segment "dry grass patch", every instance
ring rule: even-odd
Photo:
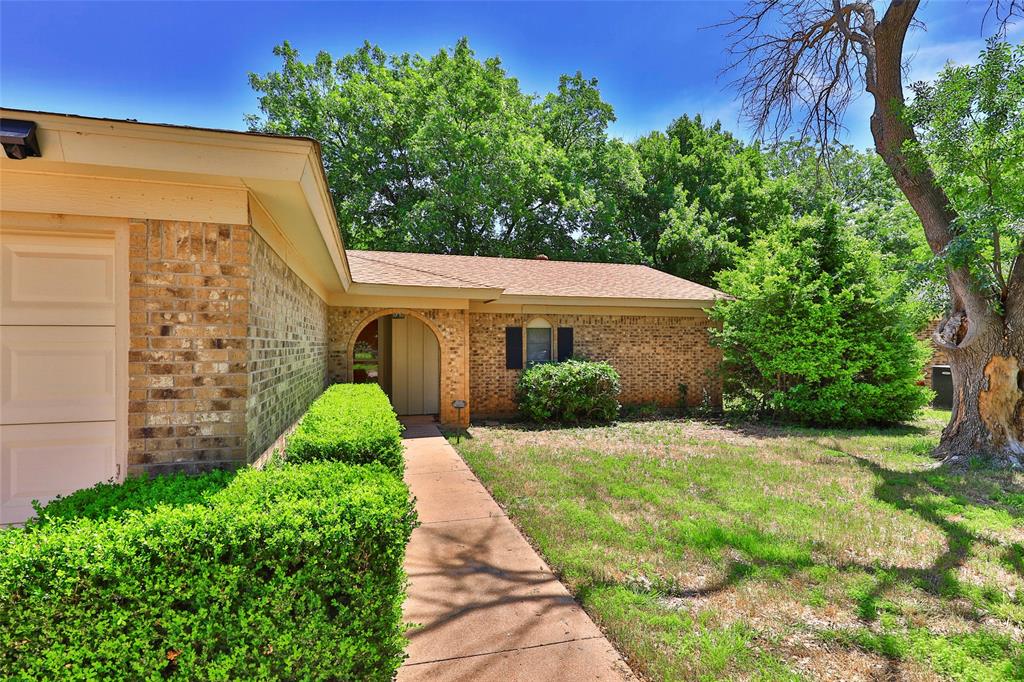
[[[654,679],[933,679],[992,680],[1024,678],[1024,483],[1022,475],[980,469],[956,474],[937,469],[928,455],[945,420],[943,413],[929,412],[916,423],[902,428],[852,430],[789,428],[665,419],[591,428],[537,429],[515,426],[475,428],[459,447],[463,456],[640,671]]]

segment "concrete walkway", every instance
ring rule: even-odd
[[[521,681],[570,680],[633,681],[635,677],[605,637],[513,525],[472,472],[432,423],[405,418],[406,480],[416,498],[421,526],[413,532],[405,563],[411,582],[405,607],[406,621],[418,625],[409,632],[408,658],[398,673],[399,682],[426,680]]]

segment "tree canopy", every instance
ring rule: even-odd
[[[1010,291],[1010,275],[1024,255],[1024,44],[1013,46],[1006,42],[990,41],[976,65],[948,65],[933,82],[920,82],[913,85],[914,98],[904,114],[919,135],[905,147],[912,164],[931,167],[939,184],[944,190],[956,215],[952,240],[938,260],[943,264],[954,268],[967,266],[997,307],[1005,307]]]
[[[274,49],[283,62],[279,71],[250,77],[252,86],[259,94],[261,114],[248,117],[250,128],[271,132],[311,136],[321,141],[325,166],[346,243],[355,248],[529,257],[541,251],[557,258],[574,254],[581,235],[595,230],[593,226],[617,224],[624,197],[639,190],[642,180],[631,147],[607,135],[607,125],[615,119],[612,107],[602,100],[595,80],[577,74],[562,77],[557,91],[541,99],[523,93],[517,80],[507,74],[498,58],[478,59],[464,38],[451,51],[443,49],[430,58],[407,54],[390,55],[369,44],[337,60],[324,51],[307,64],[287,42]]]
[[[338,59],[323,51],[308,63],[286,42],[274,50],[282,63],[278,71],[249,77],[259,96],[261,114],[248,117],[251,129],[318,138],[346,243],[354,248],[529,257],[541,252],[554,258],[642,263],[709,285],[717,272],[732,265],[757,232],[773,229],[800,207],[799,189],[783,174],[773,173],[773,156],[725,131],[721,124],[683,115],[666,128],[627,143],[608,134],[615,115],[612,106],[603,100],[596,80],[579,73],[562,75],[556,90],[541,97],[524,93],[497,58],[479,59],[464,38],[451,50],[441,50],[430,58],[408,54],[390,55],[370,44]]]

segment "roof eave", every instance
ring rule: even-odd
[[[503,294],[495,303],[521,305],[570,305],[596,307],[625,307],[708,309],[713,306],[718,299],[666,298],[640,297],[601,297]]]
[[[307,252],[294,257],[305,258],[326,292],[344,292],[351,284],[351,275],[328,187],[319,145],[314,139],[254,133],[124,121],[0,107],[0,116],[36,121],[44,156],[11,162],[0,158],[0,170],[17,174],[25,172],[148,183],[153,187],[209,186],[227,190],[246,190],[269,212],[278,230],[296,243],[315,245],[314,251],[324,248],[323,254]],[[179,216],[162,215],[155,204],[150,216],[132,212],[131,217],[159,219],[183,219]],[[108,210],[117,212],[116,204]]]
[[[501,297],[503,289],[499,288],[482,288],[409,285],[383,284],[353,282],[346,293],[353,295],[390,297],[405,296],[420,298],[450,298],[480,301],[491,301]]]

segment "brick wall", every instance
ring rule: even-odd
[[[932,357],[927,362],[924,369],[925,379],[929,387],[931,386],[932,376],[932,367],[935,365],[949,365],[948,355],[945,350],[935,346],[933,339],[933,334],[942,320],[934,320],[923,330],[917,334],[917,338],[927,342],[932,350]]]
[[[130,230],[130,279],[129,432],[128,473],[233,467],[246,462],[247,336],[250,284],[250,242],[253,230],[246,226],[156,221],[132,223]]]
[[[249,386],[246,410],[247,449],[250,460],[259,455],[306,410],[307,406],[323,391],[327,380],[327,304],[301,280],[257,233],[251,238],[250,259],[252,277],[249,301],[248,340],[248,362]]]
[[[622,392],[619,400],[625,404],[655,402],[666,407],[677,404],[679,383],[687,383],[690,404],[699,403],[706,387],[715,403],[721,403],[721,384],[708,373],[716,368],[721,358],[721,353],[710,345],[707,330],[710,323],[704,315],[696,317],[672,317],[597,315],[543,315],[552,327],[572,327],[574,331],[574,354],[596,360],[606,360],[617,369],[621,377]],[[537,315],[474,313],[469,315],[470,335],[470,373],[472,406],[475,417],[510,415],[516,411],[515,387],[520,371],[505,369],[505,327],[524,325]]]
[[[439,338],[440,348],[440,403],[441,413],[440,418],[443,423],[455,423],[456,412],[450,403],[456,399],[469,400],[467,344],[468,324],[466,311],[458,309],[419,309],[412,311],[402,309],[404,313],[417,315],[428,324]],[[392,309],[361,307],[343,307],[331,306],[328,311],[328,373],[331,382],[344,382],[351,381],[350,371],[354,342],[361,324],[377,316],[398,310]],[[463,410],[463,422],[469,419],[469,410]]]

